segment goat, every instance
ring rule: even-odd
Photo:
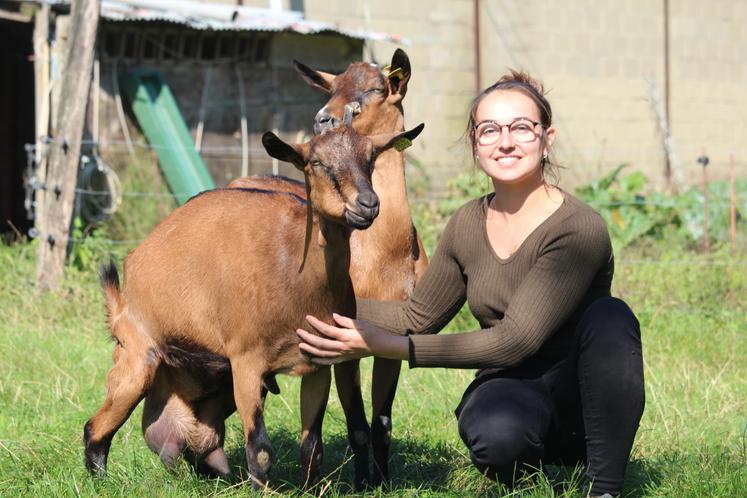
[[[410,295],[415,284],[427,267],[427,257],[412,223],[406,191],[403,153],[390,149],[376,157],[372,177],[372,185],[380,200],[379,217],[368,230],[352,232],[350,239],[351,257],[350,274],[356,296],[381,300],[404,300]],[[369,63],[353,63],[341,74],[337,76],[311,69],[295,60],[294,65],[306,82],[331,94],[330,99],[315,117],[315,132],[322,133],[339,125],[349,103],[354,103],[352,110],[356,115],[352,123],[357,132],[366,135],[404,131],[403,102],[411,72],[409,59],[404,51],[397,49],[392,58],[388,75]],[[355,487],[360,491],[369,481],[375,485],[388,478],[388,458],[391,439],[391,412],[401,365],[399,361],[374,358],[371,427],[367,423],[360,386],[359,361],[335,365],[335,380],[347,421],[348,439],[354,455]],[[142,428],[149,445],[170,467],[172,458],[186,448],[191,459],[192,448],[166,428],[172,425],[170,419],[193,411],[206,413],[203,423],[192,427],[193,439],[221,442],[210,456],[195,463],[198,471],[210,475],[227,473],[227,467],[215,463],[226,460],[222,449],[224,419],[234,411],[230,388],[211,396],[200,396],[200,406],[189,406],[183,399],[169,393],[169,377],[162,375],[163,383],[154,391],[160,394],[147,396]],[[301,389],[301,412],[304,426],[318,415],[318,401],[327,398],[331,379],[324,373],[303,378]],[[228,188],[256,188],[290,193],[302,197],[306,196],[303,183],[280,177],[245,177],[230,182]],[[373,446],[373,480],[369,477],[368,442]],[[181,373],[178,389],[184,392],[187,378]],[[199,379],[194,379],[189,389],[199,393]],[[209,422],[208,414],[213,414],[216,419]],[[308,459],[302,446],[302,460]],[[162,434],[171,435],[166,440]],[[318,422],[321,431],[321,417]]]
[[[124,285],[120,288],[116,269],[112,263],[101,274],[108,310],[110,331],[116,343],[105,402],[84,427],[85,463],[91,474],[105,473],[112,438],[140,401],[155,387],[166,381],[170,389],[186,387],[176,395],[198,410],[169,417],[170,430],[189,446],[194,458],[220,474],[229,471],[221,440],[193,438],[192,429],[219,419],[210,410],[226,405],[208,401],[206,411],[199,409],[201,398],[226,397],[225,385],[232,385],[232,395],[242,421],[248,468],[255,489],[264,484],[272,461],[271,444],[264,428],[263,409],[264,380],[278,373],[305,375],[330,369],[316,367],[299,351],[295,329],[304,326],[304,316],[310,313],[332,323],[331,312],[355,313],[355,300],[349,274],[351,228],[366,229],[378,214],[379,200],[371,188],[370,162],[402,138],[413,139],[422,131],[423,125],[406,132],[361,136],[348,125],[352,117],[349,113],[344,126],[312,138],[308,143],[290,146],[268,131],[261,139],[270,156],[293,163],[306,176],[306,201],[292,194],[248,189],[220,189],[199,194],[168,216],[124,261]],[[318,472],[322,448],[316,417],[304,419],[302,445],[309,474]],[[169,451],[169,431],[156,427],[164,435],[163,448]],[[185,374],[183,384],[178,381],[180,372]],[[315,232],[317,244],[310,240]]]
[[[380,213],[375,223],[367,231],[357,231],[351,234],[351,262],[350,273],[356,297],[392,301],[407,299],[428,265],[427,256],[411,219],[406,187],[404,154],[398,150],[391,150],[376,157],[372,177],[372,185],[380,200]],[[295,60],[293,65],[307,83],[330,94],[329,100],[315,116],[314,132],[319,133],[339,125],[343,117],[345,108],[351,103],[355,103],[353,126],[359,133],[366,135],[404,130],[404,115],[402,104],[411,74],[410,60],[403,50],[397,49],[393,54],[387,75],[370,63],[352,63],[343,73],[336,75],[314,70]],[[335,381],[347,421],[348,439],[354,455],[356,489],[363,489],[369,480],[374,486],[389,478],[388,461],[392,427],[391,415],[401,364],[398,360],[375,358],[373,362],[372,397],[372,420],[370,428],[367,423],[360,386],[359,361],[353,361],[335,365]],[[228,187],[253,186],[298,192],[298,186],[291,181],[284,184],[280,179],[248,177],[235,180]],[[373,480],[369,478],[368,449],[369,439],[374,451]],[[302,381],[302,397],[305,387]]]

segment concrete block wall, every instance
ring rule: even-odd
[[[424,121],[426,128],[408,152],[411,156],[422,164],[427,174],[432,180],[432,189],[435,196],[444,189],[446,181],[459,171],[471,166],[470,154],[464,143],[463,136],[469,105],[475,89],[475,62],[473,38],[473,2],[469,0],[433,0],[426,3],[413,0],[385,0],[373,2],[338,0],[305,0],[306,18],[337,23],[341,28],[362,29],[398,34],[410,40],[410,45],[401,47],[408,53],[412,67],[412,75],[404,103],[406,126],[413,126]],[[371,51],[365,55],[383,65],[387,65],[397,45],[384,42],[370,43]],[[418,171],[410,169],[409,174],[418,175]],[[366,10],[371,14],[367,21]]]
[[[570,189],[608,172],[622,162],[645,173],[651,186],[662,186],[666,157],[657,104],[663,109],[665,96],[664,15],[663,0],[484,0],[480,3],[481,87],[489,85],[510,67],[527,70],[546,84],[558,131],[554,157],[567,168],[561,172],[561,185]],[[463,136],[469,104],[476,91],[474,43],[474,0],[379,0],[303,0],[305,18],[329,22],[346,29],[363,29],[398,34],[413,42],[404,48],[410,57],[414,72],[404,104],[407,125],[425,122],[427,127],[410,151],[431,176],[434,195],[438,195],[455,173],[473,167]],[[696,161],[703,147],[711,158],[710,178],[725,179],[730,154],[735,155],[737,175],[747,176],[747,31],[747,2],[740,0],[670,0],[670,72],[669,95],[674,168],[686,183],[699,183],[702,173]],[[398,45],[377,41],[364,50],[365,57],[385,65]],[[310,47],[300,58],[312,65],[320,47]],[[245,5],[267,7],[267,0],[242,0]]]
[[[508,66],[525,69],[543,81],[550,90],[548,97],[553,106],[558,137],[555,157],[568,168],[562,172],[562,185],[573,186],[605,173],[621,163],[630,163],[631,168],[642,170],[653,185],[662,184],[665,161],[662,135],[653,95],[658,95],[662,109],[665,95],[664,16],[663,3],[643,0],[546,2],[539,0],[518,2],[506,0],[498,2],[482,2],[482,47],[487,56],[483,60],[483,86]],[[700,181],[702,173],[696,161],[703,146],[711,159],[710,178],[726,178],[729,154],[735,154],[738,170],[744,178],[747,153],[747,92],[742,90],[747,82],[747,32],[738,28],[747,21],[747,2],[679,0],[670,2],[670,118],[673,148],[673,164],[687,184]]]

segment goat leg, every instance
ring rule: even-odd
[[[300,450],[301,464],[306,473],[305,486],[313,486],[319,478],[323,460],[322,426],[331,384],[331,371],[329,367],[324,367],[315,372],[302,377],[300,394],[301,398],[301,414],[302,432]]]
[[[355,475],[354,482],[356,492],[364,491],[369,485],[371,481],[369,466],[369,451],[370,429],[366,418],[360,383],[360,376],[359,361],[355,360],[334,365],[336,386],[346,419],[349,444],[353,453],[353,459]]]
[[[272,464],[272,447],[264,425],[262,396],[263,386],[262,380],[263,374],[261,362],[255,357],[243,356],[237,360],[232,358],[231,363],[233,382],[234,399],[243,425],[245,444],[245,449],[249,473],[252,478],[252,488],[257,491],[267,484],[268,472]]]
[[[390,451],[392,424],[391,418],[393,402],[396,392],[401,365],[401,361],[381,358],[374,358],[372,382],[372,412],[371,435],[374,462],[373,473],[373,484],[377,486],[389,479],[388,459]]]
[[[138,341],[138,335],[126,317],[122,317],[118,327],[118,339],[113,356],[115,365],[110,371],[107,378],[107,396],[102,406],[84,426],[85,465],[90,473],[96,475],[105,475],[109,450],[113,436],[124,423],[137,405],[141,401],[152,384],[160,359],[154,348],[143,341]],[[122,339],[122,335],[126,335],[128,339]]]

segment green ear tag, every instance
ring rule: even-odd
[[[405,137],[401,137],[395,141],[393,145],[393,146],[396,150],[400,152],[411,146],[412,146],[412,141]]]
[[[401,76],[403,72],[402,68],[400,67],[397,68],[393,70],[388,73],[387,78],[392,78],[396,76]]]

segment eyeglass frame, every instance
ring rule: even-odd
[[[544,128],[546,127],[540,122],[535,121],[525,117],[519,117],[507,124],[501,124],[494,120],[490,119],[484,120],[474,125],[473,130],[473,134],[476,146],[482,146],[484,147],[494,145],[500,141],[504,127],[508,127],[510,137],[518,143],[531,143],[542,135],[535,131],[536,126],[540,125]],[[524,142],[516,140],[511,134],[511,126],[521,121],[532,123],[532,128],[531,130],[534,135],[534,138],[528,141]],[[479,138],[477,135],[477,129],[485,123],[491,123],[497,127],[498,129],[497,139],[493,142],[488,144],[481,144]]]

